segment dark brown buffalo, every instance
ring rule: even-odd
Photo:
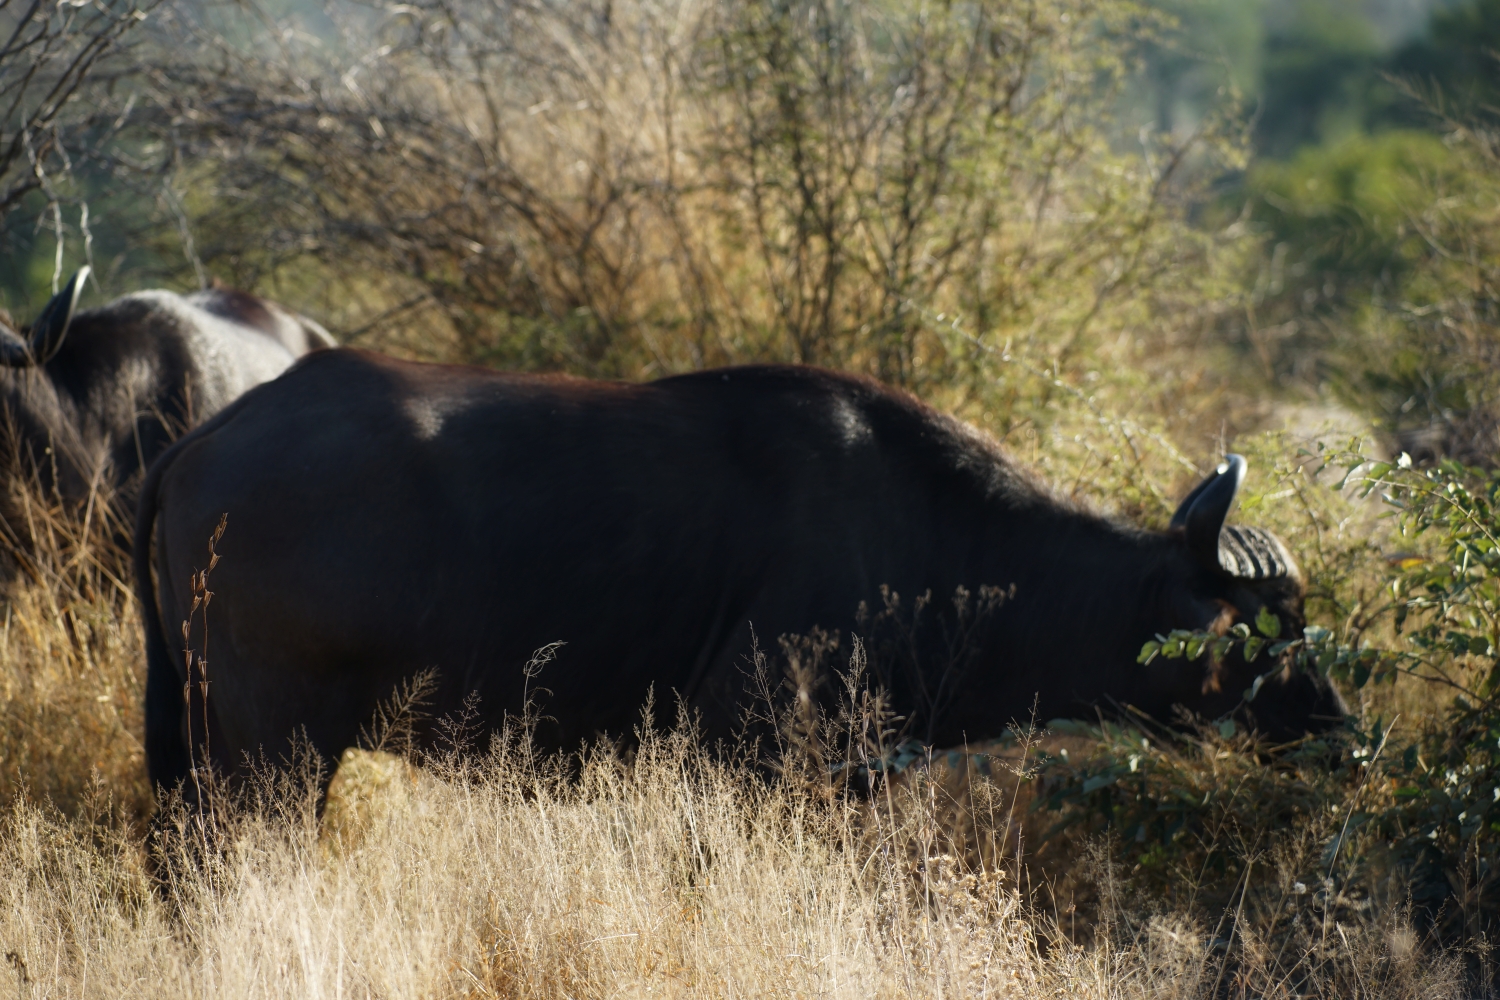
[[[31,323],[16,330],[0,315],[0,395],[9,429],[0,442],[16,461],[6,467],[37,475],[45,489],[73,501],[84,501],[94,489],[125,485],[184,431],[219,411],[249,388],[275,377],[310,350],[334,346],[332,338],[317,324],[264,299],[227,289],[208,289],[184,296],[162,290],[131,293],[95,309],[75,311],[89,269],[83,268]]]
[[[1235,711],[1256,671],[1231,656],[1219,667],[1170,659],[1136,664],[1143,641],[1175,627],[1225,627],[1270,606],[1288,629],[1301,628],[1301,581],[1279,541],[1253,529],[1220,529],[1244,469],[1237,457],[1195,490],[1168,531],[1141,531],[1057,498],[978,431],[870,380],[804,367],[742,367],[629,385],[408,363],[350,349],[313,355],[175,445],[149,473],[138,514],[136,572],[148,634],[147,746],[153,779],[169,785],[183,776],[204,729],[197,695],[186,724],[181,629],[214,526],[228,513],[207,616],[209,752],[226,767],[262,750],[274,758],[299,731],[327,758],[336,758],[403,678],[436,667],[441,683],[427,710],[441,717],[474,691],[488,725],[522,708],[525,664],[540,645],[566,642],[543,675],[546,742],[567,747],[598,733],[628,734],[653,686],[660,704],[681,697],[712,737],[732,734],[748,702],[746,661],[754,632],[773,650],[778,635],[836,629],[848,650],[860,602],[880,609],[883,583],[908,598],[931,591],[937,625],[956,588],[1014,587],[1014,595],[983,622],[968,661],[916,655],[917,667],[888,675],[895,703],[937,745],[994,736],[1037,704],[1042,719],[1129,704],[1165,720],[1179,704],[1211,717]],[[1274,739],[1329,727],[1344,707],[1327,683],[1295,673],[1269,679],[1253,704],[1253,722]],[[942,627],[925,632],[934,647],[943,645]]]

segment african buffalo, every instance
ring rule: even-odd
[[[0,317],[0,396],[9,422],[3,445],[10,469],[37,476],[44,489],[71,501],[84,501],[96,488],[124,486],[183,432],[214,414],[251,387],[276,377],[306,352],[336,344],[321,326],[269,301],[244,293],[215,287],[183,296],[162,290],[131,293],[93,310],[74,311],[89,270],[84,267],[43,309],[36,321],[17,332]]]
[[[149,472],[138,511],[135,572],[148,636],[147,745],[152,779],[167,786],[184,776],[204,732],[199,680],[186,687],[181,624],[189,617],[194,571],[209,564],[208,539],[227,512],[207,617],[209,753],[230,769],[262,748],[274,758],[297,732],[334,760],[400,682],[426,667],[439,671],[427,711],[441,717],[476,691],[484,724],[521,710],[527,659],[546,642],[566,642],[542,676],[545,743],[568,747],[599,733],[628,734],[653,685],[659,704],[680,696],[711,738],[733,734],[752,694],[745,664],[754,631],[771,650],[782,634],[858,633],[857,609],[883,611],[882,584],[907,597],[932,592],[928,610],[941,627],[957,588],[1002,587],[1009,596],[982,621],[965,662],[916,656],[914,669],[887,675],[894,704],[940,746],[997,735],[1037,704],[1042,719],[1129,704],[1166,721],[1178,704],[1212,717],[1235,711],[1256,670],[1231,654],[1221,663],[1136,660],[1144,640],[1177,627],[1227,627],[1269,606],[1289,629],[1302,627],[1300,577],[1281,543],[1264,531],[1221,528],[1245,467],[1237,456],[1192,492],[1167,531],[1132,528],[1053,495],[977,430],[871,380],[808,367],[746,366],[627,384],[409,363],[349,349],[312,355],[174,445]],[[1345,711],[1327,682],[1286,670],[1265,683],[1247,719],[1276,740],[1331,726]],[[940,647],[954,630],[936,626],[923,640]],[[202,654],[202,611],[191,640]]]

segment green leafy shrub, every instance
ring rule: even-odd
[[[1392,464],[1348,453],[1324,458],[1324,467],[1341,462],[1346,473],[1339,488],[1381,497],[1406,548],[1388,555],[1383,602],[1369,612],[1385,629],[1308,625],[1301,636],[1283,635],[1281,623],[1268,613],[1223,632],[1178,630],[1145,643],[1140,659],[1221,657],[1235,646],[1267,670],[1316,670],[1358,695],[1373,689],[1403,687],[1419,709],[1407,718],[1365,714],[1329,736],[1272,748],[1238,730],[1233,719],[1210,720],[1193,735],[1171,734],[1144,720],[1136,728],[1053,726],[1094,737],[1096,749],[1079,759],[1052,758],[1044,769],[1046,794],[1037,801],[1060,814],[1054,835],[1075,827],[1114,830],[1135,868],[1170,896],[1187,886],[1195,899],[1227,905],[1257,859],[1276,854],[1291,884],[1321,886],[1330,906],[1370,906],[1370,899],[1407,897],[1444,938],[1478,939],[1500,913],[1496,874],[1500,864],[1500,473],[1450,462],[1420,470],[1405,456]],[[1259,682],[1244,692],[1253,701]]]

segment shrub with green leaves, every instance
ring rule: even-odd
[[[1434,706],[1411,717],[1372,715],[1376,698],[1364,698],[1364,714],[1330,736],[1273,748],[1238,729],[1232,718],[1205,721],[1196,734],[1173,734],[1142,719],[1136,728],[1088,727],[1098,746],[1085,758],[1048,760],[1039,804],[1062,814],[1053,834],[1076,827],[1113,830],[1136,870],[1170,890],[1188,884],[1196,898],[1228,904],[1252,862],[1275,855],[1287,880],[1320,887],[1354,907],[1380,895],[1410,899],[1444,937],[1474,939],[1500,907],[1495,871],[1500,863],[1500,481],[1500,473],[1449,462],[1423,469],[1404,456],[1397,462],[1372,461],[1361,453],[1309,455],[1346,472],[1337,488],[1383,499],[1404,549],[1388,553],[1383,603],[1368,610],[1362,629],[1308,625],[1300,636],[1288,635],[1269,612],[1224,632],[1178,630],[1145,643],[1140,659],[1222,657],[1238,646],[1249,661],[1265,663],[1263,678],[1278,670],[1316,670],[1358,696],[1379,688],[1405,688],[1409,702]],[[1243,693],[1247,701],[1258,695],[1259,680]]]
[[[1349,480],[1367,491],[1380,490],[1414,549],[1395,557],[1390,585],[1392,621],[1400,643],[1379,653],[1367,681],[1393,681],[1402,675],[1417,678],[1448,698],[1445,710],[1428,717],[1428,727],[1413,734],[1399,754],[1387,754],[1380,771],[1390,788],[1390,800],[1370,815],[1371,834],[1391,850],[1414,879],[1413,897],[1433,907],[1448,903],[1442,915],[1445,925],[1477,932],[1499,905],[1494,878],[1500,843],[1500,644],[1500,473],[1446,462],[1428,469],[1415,469],[1404,455],[1400,462],[1352,466]]]

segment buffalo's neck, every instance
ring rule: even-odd
[[[1053,717],[1111,709],[1109,702],[1140,705],[1150,699],[1144,676],[1133,661],[1141,642],[1148,638],[1163,584],[1177,558],[1171,538],[1118,525],[1096,515],[1039,498],[1026,503],[1004,502],[985,519],[987,526],[971,567],[957,583],[971,592],[970,624],[965,626],[950,593],[932,595],[950,622],[949,631],[936,633],[914,697],[927,716],[923,737],[939,744],[995,737],[1011,722],[1026,724],[1026,719],[996,719],[991,705],[1036,705],[1042,723]],[[979,587],[999,588],[987,601]],[[956,633],[965,637],[956,651],[950,637]]]

